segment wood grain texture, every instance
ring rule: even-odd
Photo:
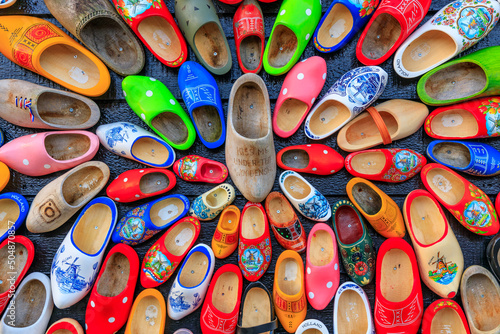
[[[111,87],[107,93],[96,99],[102,113],[100,122],[89,131],[95,132],[97,125],[120,121],[127,121],[148,128],[128,106],[124,98],[121,87],[122,78],[111,72]],[[40,271],[49,275],[52,260],[59,246],[76,219],[77,215],[55,231],[43,234],[28,233],[24,225],[18,230],[19,234],[28,236],[35,244],[36,256],[29,272]],[[362,66],[355,57],[355,48],[360,32],[355,38],[342,49],[331,54],[320,54],[310,42],[301,59],[316,55],[323,56],[327,62],[328,74],[325,86],[320,95],[321,97],[339,77],[352,68]],[[229,110],[227,104],[232,85],[242,73],[238,66],[233,35],[232,18],[237,7],[223,4],[215,0],[222,26],[227,36],[233,59],[233,67],[228,74],[215,77],[219,87],[225,113]],[[465,267],[476,264],[489,268],[484,251],[491,237],[482,237],[469,232],[445,210],[448,218],[464,253]],[[331,205],[341,199],[347,199],[345,186],[352,176],[344,169],[332,176],[316,176],[308,174],[303,176],[326,197]],[[390,74],[387,87],[377,103],[396,98],[418,100],[416,89],[418,78],[409,80],[400,78],[393,70],[392,57],[380,66]],[[177,69],[168,68],[159,62],[149,51],[145,50],[147,59],[144,69],[140,74],[154,77],[164,82],[185,109],[177,83]],[[15,191],[25,195],[29,203],[43,186],[65,172],[60,172],[46,176],[34,178],[12,172],[11,180],[4,191]],[[53,88],[63,89],[47,79],[22,68],[0,55],[0,79],[11,78],[25,80]],[[0,11],[0,15],[15,14],[28,14],[46,19],[61,27],[49,13],[42,0],[18,0],[14,6]],[[413,189],[425,189],[417,175],[408,181],[398,184],[374,182],[380,189],[390,195],[401,208],[406,195]],[[115,155],[101,147],[95,158],[106,163],[111,168],[111,180],[128,169],[145,167],[138,163]],[[423,154],[427,146],[432,140],[421,128],[413,135],[386,146],[394,148],[409,148]],[[188,328],[196,334],[201,334],[199,321],[202,308],[180,321],[167,320],[165,333],[171,333],[180,328]],[[50,324],[64,317],[76,318],[83,327],[88,296],[80,302],[65,310],[54,309]],[[192,201],[197,196],[211,189],[214,185],[199,183],[189,183],[178,179],[177,185],[170,193],[184,194]],[[189,151],[177,151],[178,158],[192,153],[225,163],[224,147],[209,151],[198,139]],[[466,175],[465,177],[487,193],[493,201],[500,189],[499,184],[500,177],[483,178]],[[274,135],[276,153],[286,146],[313,143],[304,135],[303,124],[294,135],[285,140]],[[273,77],[262,71],[261,75],[266,83],[270,96],[272,111],[285,76]],[[307,318],[315,318],[323,321],[331,333],[333,328],[333,302],[324,310],[319,312],[308,306]],[[18,127],[0,119],[0,125],[8,141],[26,134],[41,132],[37,130]],[[278,243],[271,237],[273,249],[272,264],[261,280],[271,291],[277,257],[284,250]],[[281,2],[262,5],[267,39],[269,35]],[[467,54],[486,47],[500,44],[500,28],[496,28],[486,38],[463,54]],[[198,241],[210,245],[218,220],[201,223],[201,233]],[[143,244],[134,247],[141,260],[149,248],[162,234],[158,234]],[[138,205],[146,203],[148,199],[127,204],[118,203],[119,217]],[[425,308],[439,297],[422,284]],[[434,0],[424,22],[450,0]],[[223,260],[216,259],[215,270],[227,263],[237,264],[237,255],[235,251],[231,256]],[[338,149],[335,135],[320,142],[338,150],[344,158],[348,153]],[[369,298],[373,312],[375,289],[375,281],[364,288]],[[385,239],[375,232],[371,226],[367,226],[377,249]],[[159,287],[160,292],[167,297],[174,278]],[[246,201],[237,190],[237,198],[233,204],[242,209]],[[300,216],[306,232],[310,231],[314,223]],[[500,149],[500,141],[496,139],[480,140]],[[349,279],[341,265],[341,284]],[[323,1],[323,14],[330,5],[331,1]],[[167,6],[173,13],[174,1],[167,1]],[[272,191],[280,191],[276,178]],[[194,53],[190,51],[189,60],[197,61]],[[286,334],[281,325],[275,334]],[[137,283],[136,296],[144,289]],[[454,299],[461,304],[460,295]],[[283,171],[278,168],[277,176]],[[228,178],[229,184],[235,184]],[[244,287],[249,284],[245,280]],[[103,190],[100,195],[106,195]],[[107,251],[112,247],[111,242]]]

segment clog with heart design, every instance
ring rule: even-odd
[[[207,221],[213,219],[235,200],[235,190],[229,183],[223,183],[199,196],[194,200],[190,209],[189,210],[189,215],[196,217],[202,221]]]
[[[184,181],[193,182],[220,183],[225,181],[228,175],[227,167],[222,163],[196,155],[188,155],[176,161],[173,166],[173,170],[177,176],[184,180]]]
[[[233,29],[235,38],[236,50],[239,66],[243,73],[257,73],[261,71],[265,44],[265,30],[263,14],[260,6],[256,0],[244,0],[236,11],[233,20]]]

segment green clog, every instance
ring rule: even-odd
[[[183,109],[165,85],[156,79],[144,76],[128,76],[123,80],[122,85],[123,92],[127,102],[133,111],[153,130],[164,140],[175,149],[186,150],[190,148],[194,142],[196,137],[196,131],[189,116]]]
[[[226,37],[217,15],[215,6],[211,0],[175,0],[175,14],[179,27],[196,55],[199,62],[214,74],[221,75],[227,73],[231,69],[232,61],[231,52],[228,45]]]
[[[417,87],[417,92],[421,100],[428,105],[447,105],[481,97],[496,95],[500,94],[500,63],[498,60],[500,57],[500,46],[492,46],[475,52],[468,55],[446,63],[426,73],[419,81]]]
[[[311,38],[320,19],[322,10],[320,0],[284,0],[281,6],[265,49],[263,63],[265,71],[272,75],[281,75],[289,71],[299,59]]]

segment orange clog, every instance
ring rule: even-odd
[[[0,191],[2,191],[7,185],[10,179],[10,171],[8,167],[4,163],[0,162]]]
[[[125,330],[125,334],[134,334],[138,333],[145,334],[164,334],[166,318],[166,304],[163,296],[157,289],[150,288],[142,291],[135,300],[130,313],[127,325]]]
[[[386,194],[371,182],[362,178],[356,177],[347,182],[346,189],[348,195],[351,201],[377,232],[386,238],[397,237],[403,238],[405,234],[405,227],[402,214],[397,204]]]
[[[0,52],[15,63],[38,74],[42,75],[59,84],[80,94],[91,96],[99,96],[105,93],[110,85],[110,77],[108,69],[97,57],[71,38],[55,25],[45,20],[31,16],[11,15],[13,16],[2,16],[2,25],[0,31]]]
[[[211,246],[215,256],[219,259],[224,259],[233,253],[236,249],[238,245],[238,232],[240,217],[240,211],[235,205],[231,205],[224,209],[220,216],[212,241]]]

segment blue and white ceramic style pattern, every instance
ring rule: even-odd
[[[29,206],[27,200],[21,195],[17,193],[11,192],[0,194],[0,203],[4,201],[13,201],[18,206],[19,210],[19,215],[15,221],[10,221],[5,211],[3,211],[3,207],[0,205],[0,226],[5,227],[5,231],[0,237],[0,243],[6,239],[6,238],[20,227],[25,220],[27,216],[29,210]]]
[[[197,218],[202,221],[205,221],[213,219],[235,200],[235,190],[229,183],[224,183],[217,186],[205,193],[199,196],[194,200],[192,205],[189,211],[189,215],[193,216]],[[211,205],[210,203],[217,203],[216,206]]]
[[[206,147],[211,148],[215,148],[219,147],[224,143],[226,136],[226,131],[225,120],[222,104],[218,87],[216,82],[212,75],[201,65],[195,62],[187,61],[179,68],[178,79],[178,84],[182,94],[183,99],[188,109],[199,138]],[[215,141],[210,142],[205,139],[200,132],[197,124],[193,116],[193,110],[205,106],[209,106],[213,107],[217,110],[221,124],[222,130],[220,137]]]
[[[166,168],[171,166],[175,160],[175,153],[170,145],[169,145],[159,137],[129,122],[118,122],[98,126],[96,133],[99,138],[101,144],[110,151],[120,156],[137,161],[149,166],[162,168]],[[150,161],[146,161],[134,155],[132,148],[136,142],[143,138],[150,138],[156,141],[167,149],[168,153],[164,161],[160,164]],[[161,153],[155,153],[153,148],[151,153],[152,157]]]
[[[311,139],[318,140],[323,139],[335,133],[351,120],[358,115],[374,102],[383,92],[387,83],[388,75],[383,69],[377,66],[367,66],[354,69],[346,73],[329,89],[325,95],[313,108],[306,119],[305,124],[305,135]],[[323,112],[321,106],[331,100],[339,102],[347,108],[351,113],[349,117],[343,121],[340,125],[328,132],[320,135],[315,133],[310,126],[311,119],[316,112]],[[323,121],[326,128],[328,122],[335,122],[335,117],[342,117],[337,114]]]
[[[427,148],[427,155],[434,161],[448,167],[468,174],[480,176],[492,176],[500,173],[500,152],[491,146],[480,142],[456,141],[434,140],[429,145]],[[454,149],[454,146],[448,145],[446,151],[441,153],[438,158],[435,154],[436,146],[442,143],[454,143],[458,149]],[[468,149],[470,158],[464,155],[462,150],[458,150],[459,147]],[[445,155],[450,155],[448,160]]]
[[[202,305],[204,299],[214,270],[215,262],[215,258],[212,249],[205,244],[201,243],[192,248],[184,260],[184,261],[179,270],[175,280],[170,290],[167,300],[167,309],[169,317],[174,320],[179,320],[192,313]],[[207,269],[201,282],[195,286],[189,287],[183,286],[180,282],[180,277],[183,273],[184,267],[192,255],[198,252],[204,254],[208,260]]]
[[[110,239],[117,220],[117,211],[116,204],[110,199],[106,197],[98,197],[89,202],[81,212],[75,223],[61,244],[54,257],[51,268],[51,283],[54,303],[59,309],[63,309],[72,306],[84,298],[87,293],[91,290],[99,271],[102,261],[104,253]],[[77,226],[88,210],[95,205],[106,205],[111,211],[111,222],[107,231],[103,231],[100,233],[107,233],[98,251],[94,254],[89,254],[80,249],[75,241],[74,233]],[[98,229],[99,225],[106,226],[107,222],[99,221],[95,221],[95,228]]]
[[[174,194],[159,198],[146,204],[139,206],[127,212],[118,223],[113,233],[112,238],[113,242],[118,243],[122,243],[134,246],[147,240],[159,232],[165,230],[186,215],[190,207],[189,199],[183,195],[178,194]],[[151,209],[156,206],[158,216],[152,217]],[[176,201],[172,199],[179,199]],[[155,220],[156,224],[152,222]]]
[[[315,221],[324,222],[331,218],[331,209],[327,199],[299,174],[293,171],[285,171],[280,176],[279,180],[280,188],[296,209],[305,217]],[[299,179],[310,187],[310,191],[309,194],[301,199],[294,198],[290,191],[285,186],[285,180],[289,177],[294,177]]]
[[[375,330],[373,322],[371,310],[369,301],[367,296],[363,289],[359,286],[353,282],[348,281],[342,284],[338,289],[335,296],[334,301],[334,312],[333,325],[334,323],[333,333],[340,333],[341,331],[338,327],[338,318],[339,312],[345,312],[345,310],[339,310],[339,301],[343,293],[349,290],[353,291],[359,295],[363,301],[366,312],[367,320],[367,327],[366,334],[375,334]]]

